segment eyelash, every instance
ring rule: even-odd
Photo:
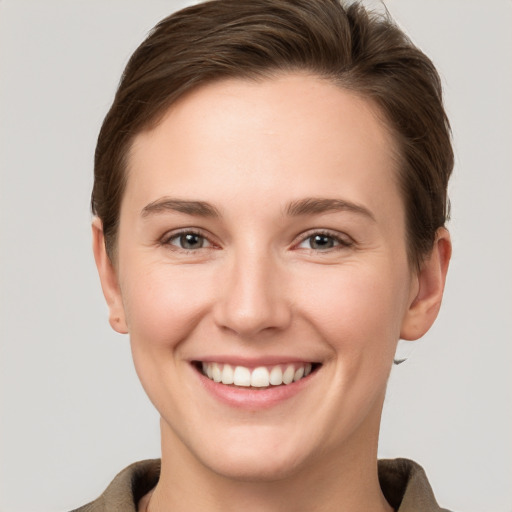
[[[218,248],[212,241],[199,230],[189,228],[167,234],[161,239],[160,244],[173,250],[186,253],[194,253],[201,249]],[[340,234],[326,230],[313,230],[299,236],[299,240],[292,245],[292,248],[296,248],[300,249],[301,245],[309,240],[311,245],[311,240],[315,237],[324,237],[333,241],[334,245],[323,249],[315,249],[312,247],[304,247],[303,249],[317,253],[325,253],[344,249],[354,246],[354,241],[347,236],[343,237]],[[198,237],[208,244],[206,247],[201,247],[194,249],[188,249],[172,243],[171,242],[187,235],[192,235]]]

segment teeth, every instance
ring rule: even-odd
[[[251,387],[269,387],[269,371],[264,367],[258,367],[252,371],[251,378]]]
[[[289,384],[294,381],[293,380],[295,374],[295,370],[293,365],[289,365],[286,369],[283,374],[283,383],[285,384]]]
[[[251,369],[241,366],[234,367],[228,364],[220,364],[216,362],[207,363],[203,361],[202,366],[203,374],[215,382],[228,385],[233,384],[237,386],[263,388],[271,386],[287,385],[297,381],[309,375],[312,370],[312,363],[307,363],[299,365],[295,364],[289,364],[285,366],[278,365],[271,367],[267,367],[263,366]]]
[[[269,383],[272,385],[281,385],[283,381],[283,374],[282,370],[280,366],[274,366],[270,372],[269,377]]]
[[[222,377],[221,374],[221,370],[218,364],[217,363],[213,363],[212,368],[212,374],[214,382],[221,382]]]
[[[207,378],[213,379],[213,370],[212,372],[213,365],[211,364],[203,363],[203,372],[209,377]]]
[[[234,371],[231,365],[227,364],[225,364],[223,368],[222,375],[222,383],[225,384],[233,384],[234,382]]]
[[[241,366],[237,366],[234,371],[234,385],[248,387],[251,385],[251,373],[249,369]]]
[[[304,367],[300,367],[294,372],[294,376],[293,380],[296,381],[300,380],[304,375],[305,371]]]

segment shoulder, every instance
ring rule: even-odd
[[[160,459],[152,459],[133,463],[118,474],[99,498],[88,504],[73,510],[72,512],[136,512],[138,503],[141,498],[155,486],[158,481],[160,473]]]
[[[445,509],[439,507],[424,470],[420,465],[411,460],[402,458],[396,459],[387,459],[379,460],[378,470],[380,484],[384,495],[390,504],[399,512],[450,512]]]

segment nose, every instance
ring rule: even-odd
[[[253,250],[233,256],[227,266],[226,273],[222,277],[218,292],[218,299],[214,311],[215,320],[218,326],[231,331],[244,338],[252,338],[264,332],[278,331],[283,330],[290,324],[292,313],[291,303],[287,300],[286,291],[287,286],[285,269],[280,267],[279,263],[269,254],[262,251],[257,252]]]

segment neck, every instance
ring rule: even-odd
[[[266,511],[275,512],[310,510],[325,512],[344,510],[359,512],[371,510],[375,512],[392,512],[391,508],[383,496],[379,485],[377,469],[377,434],[370,436],[361,428],[346,445],[329,453],[319,454],[315,460],[308,461],[307,465],[276,479],[241,480],[224,476],[203,465],[175,436],[162,421],[162,467],[159,483],[150,497],[148,512],[183,512],[193,510],[207,510],[211,512],[228,512],[242,510],[246,512]]]

